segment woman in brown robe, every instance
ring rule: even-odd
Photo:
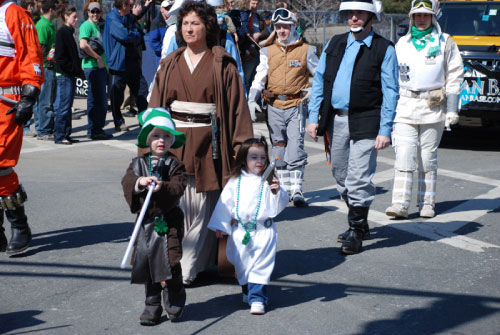
[[[180,39],[187,45],[178,49],[160,62],[160,68],[156,75],[149,107],[169,107],[178,130],[186,134],[186,146],[172,151],[185,165],[188,176],[188,186],[179,204],[185,215],[185,233],[182,244],[183,249],[182,268],[184,284],[189,285],[196,278],[197,274],[215,264],[217,245],[215,234],[208,230],[207,226],[221,191],[228,179],[233,162],[240,144],[247,139],[253,137],[252,124],[245,97],[242,83],[238,73],[235,60],[221,47],[217,46],[219,28],[214,8],[203,3],[190,1],[183,4],[178,15],[178,30]],[[217,125],[217,134],[213,139],[210,114],[215,112]]]

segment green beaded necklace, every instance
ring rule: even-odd
[[[168,227],[167,223],[164,219],[163,215],[159,215],[161,216],[156,216],[154,220],[154,229],[158,234],[159,235],[165,235],[168,231]],[[148,162],[149,176],[153,176],[152,170],[151,157],[151,152],[148,156]],[[158,175],[160,181],[162,180],[161,175]],[[167,155],[166,153],[164,157],[166,159]]]
[[[256,210],[256,212],[253,218],[251,223],[244,224],[241,219],[239,215],[239,204],[240,194],[241,174],[238,179],[237,189],[236,208],[236,215],[238,223],[243,227],[246,232],[242,241],[242,244],[245,245],[250,241],[250,232],[254,229],[258,214],[260,210],[261,203],[264,185],[264,181],[261,181],[260,187],[259,198]]]

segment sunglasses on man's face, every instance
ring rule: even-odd
[[[100,14],[101,12],[102,11],[98,9],[94,9],[90,11],[90,13],[95,14]]]

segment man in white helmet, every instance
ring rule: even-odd
[[[436,18],[439,4],[437,0],[413,0],[410,12],[410,31],[398,41],[396,48],[399,64],[400,99],[397,107],[393,133],[393,143],[396,155],[395,166],[395,174],[391,206],[386,209],[386,215],[401,218],[408,218],[408,208],[410,204],[413,180],[413,172],[418,169],[418,187],[417,202],[421,217],[428,218],[434,217],[437,165],[437,151],[444,128],[458,122],[458,98],[463,77],[463,63],[457,46],[448,34],[442,33]]]
[[[372,28],[373,21],[380,20],[381,3],[374,0],[343,0],[340,5],[340,13],[347,21],[350,27],[350,32],[335,36],[330,40],[322,53],[314,79],[309,107],[308,134],[317,142],[317,136],[328,134],[331,141],[332,173],[337,183],[338,192],[349,208],[348,213],[349,230],[338,236],[338,241],[342,243],[341,252],[345,254],[359,253],[362,248],[362,240],[370,235],[367,220],[369,208],[375,196],[375,187],[372,181],[376,168],[377,150],[386,148],[390,143],[391,130],[398,98],[397,63],[396,54],[392,43],[374,32]]]
[[[272,158],[279,157],[276,163],[278,178],[297,208],[306,206],[302,191],[302,184],[304,168],[307,163],[307,154],[304,149],[304,135],[299,131],[300,126],[299,105],[301,101],[301,90],[308,88],[310,74],[314,75],[318,62],[316,54],[316,48],[303,42],[297,32],[297,23],[296,16],[287,9],[281,8],[273,12],[272,19],[276,33],[276,38],[270,46],[260,49],[260,62],[257,68],[255,77],[252,83],[249,94],[249,108],[252,118],[255,119],[255,110],[260,108],[256,102],[261,95],[268,103],[268,123],[272,145]]]

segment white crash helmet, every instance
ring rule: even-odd
[[[414,26],[414,21],[413,14],[419,13],[423,13],[432,15],[432,25],[437,29],[439,34],[441,33],[441,29],[436,17],[439,11],[439,4],[438,0],[413,0],[411,4],[411,8],[409,13],[410,21],[410,27]]]
[[[283,24],[290,25],[290,34],[286,41],[282,41],[277,34],[277,37],[279,42],[285,45],[288,45],[294,43],[299,40],[299,36],[297,32],[297,18],[295,14],[288,10],[284,8],[277,8],[272,15],[271,19],[276,28],[276,24]]]
[[[382,12],[382,5],[381,1],[377,0],[342,0],[340,4],[339,11],[342,19],[346,19],[347,11],[352,10],[358,10],[370,12],[375,14],[376,20],[380,22],[380,16]]]

